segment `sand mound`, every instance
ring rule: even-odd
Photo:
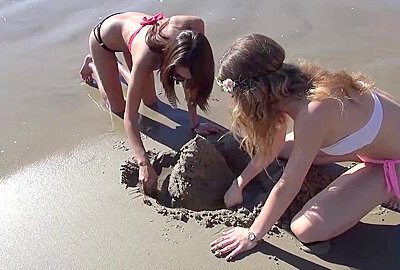
[[[181,207],[193,210],[209,210],[220,209],[224,207],[223,196],[232,183],[234,176],[232,172],[225,161],[224,157],[219,153],[215,147],[204,138],[200,136],[196,136],[193,140],[190,141],[181,148],[180,157],[174,167],[170,176],[168,187],[168,192],[172,198],[172,205],[176,207]]]
[[[151,163],[159,175],[157,192],[150,197],[144,196],[145,203],[156,208],[158,213],[183,221],[193,218],[201,225],[207,227],[212,227],[218,224],[224,224],[228,226],[250,226],[259,213],[268,195],[276,182],[280,178],[286,162],[282,160],[273,162],[268,168],[249,183],[243,191],[244,203],[232,209],[224,209],[223,196],[233,181],[241,172],[250,160],[249,156],[241,149],[232,135],[229,134],[217,139],[206,139],[198,135],[182,147],[179,152],[164,152],[150,151],[149,155]],[[288,225],[293,216],[302,208],[307,201],[323,189],[346,169],[337,165],[328,166],[312,166],[299,193],[281,218],[281,223]],[[134,160],[128,160],[122,167],[122,182],[129,187],[140,187],[138,180],[138,168]]]

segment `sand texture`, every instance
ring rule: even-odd
[[[176,92],[180,100],[177,109],[171,109],[166,103],[158,73],[154,77],[156,94],[164,103],[156,108],[140,105],[139,120],[143,142],[147,150],[151,149],[152,160],[159,174],[158,193],[151,197],[143,195],[137,182],[137,171],[131,157],[123,121],[109,113],[98,90],[80,82],[78,71],[85,55],[89,52],[88,36],[94,26],[108,15],[120,11],[139,11],[151,14],[161,10],[167,17],[176,14],[191,14],[202,17],[206,26],[206,35],[212,46],[216,67],[229,45],[244,34],[259,33],[270,36],[286,49],[286,63],[298,63],[299,58],[332,70],[360,71],[374,80],[377,86],[399,99],[400,39],[396,25],[400,25],[400,2],[392,0],[383,1],[361,0],[340,1],[273,0],[233,1],[229,0],[211,1],[84,1],[2,1],[0,5],[0,87],[1,91],[0,178],[0,269],[220,269],[237,269],[398,270],[400,265],[400,226],[399,201],[393,201],[373,209],[350,230],[327,243],[304,247],[286,230],[274,227],[253,250],[240,254],[232,264],[217,258],[209,250],[211,243],[230,225],[250,226],[268,193],[281,172],[284,161],[275,164],[277,168],[268,168],[269,178],[263,171],[249,184],[244,193],[245,203],[233,209],[191,210],[187,208],[201,203],[187,201],[182,188],[173,200],[168,190],[171,174],[181,157],[181,149],[194,135],[190,128],[183,90],[176,84]],[[209,102],[209,112],[198,111],[202,123],[211,122],[230,128],[229,97],[215,83]],[[235,178],[250,160],[228,136],[220,140],[207,137],[208,141],[222,156]],[[313,178],[324,178],[326,167],[312,167],[298,196],[286,213],[286,221],[321,187],[312,182]],[[195,190],[185,187],[186,192],[201,192],[200,185]],[[209,207],[215,207],[222,201],[217,199]],[[189,175],[202,175],[195,171]],[[120,166],[124,181],[122,186]],[[192,179],[196,185],[202,182]]]
[[[183,146],[179,152],[150,152],[151,162],[160,176],[158,182],[158,190],[149,197],[145,197],[144,202],[156,208],[158,213],[180,220],[186,221],[191,218],[203,226],[210,227],[220,224],[228,226],[240,226],[249,227],[260,212],[262,207],[272,188],[283,172],[286,161],[282,160],[277,160],[261,173],[246,186],[243,192],[244,199],[243,203],[231,209],[224,209],[223,196],[235,178],[244,168],[250,159],[248,155],[240,148],[238,143],[230,133],[216,140],[210,139],[210,141],[198,135]],[[304,205],[310,199],[331,183],[338,176],[347,169],[338,165],[330,165],[328,166],[312,166],[298,194],[280,219],[279,225],[288,228],[291,219]],[[138,168],[134,160],[127,160],[122,167],[122,182],[129,187],[141,186],[138,180]]]

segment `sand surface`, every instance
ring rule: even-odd
[[[354,228],[331,242],[329,254],[316,256],[300,250],[299,243],[283,230],[276,230],[254,249],[231,263],[215,258],[209,251],[209,244],[226,227],[223,223],[207,229],[192,219],[184,221],[161,215],[156,208],[145,203],[143,195],[121,183],[121,167],[131,155],[126,149],[125,136],[122,123],[102,109],[98,93],[89,87],[80,85],[77,71],[87,50],[87,36],[91,27],[107,14],[123,10],[140,10],[151,13],[161,10],[168,15],[189,13],[203,17],[207,25],[206,31],[214,50],[216,62],[230,43],[243,34],[253,32],[269,34],[286,48],[288,62],[303,58],[330,68],[345,68],[373,75],[378,85],[399,98],[400,42],[398,32],[400,5],[394,0],[374,1],[370,0],[334,1],[279,0],[274,1],[254,0],[239,2],[229,0],[196,2],[180,0],[162,1],[92,1],[45,0],[41,1],[8,1],[0,3],[0,146],[0,269],[264,269],[398,269],[400,264],[400,215],[383,208],[374,209]],[[174,111],[167,106],[160,106],[157,112],[141,107],[141,119],[144,142],[149,149],[164,150],[177,150],[192,137],[184,107]],[[211,113],[201,115],[228,128],[229,120],[225,97],[216,87],[211,100]]]
[[[223,260],[215,258],[209,251],[209,244],[226,226],[220,225],[210,228],[205,228],[191,219],[186,222],[176,220],[170,216],[163,216],[145,203],[143,195],[121,184],[121,173],[119,168],[130,155],[119,146],[123,137],[112,135],[105,135],[87,142],[68,153],[52,156],[45,160],[27,167],[10,177],[4,179],[0,189],[1,235],[1,269],[53,269],[57,268],[72,269],[98,268],[105,269],[188,269],[258,269],[347,269],[351,267],[357,269],[395,269],[399,262],[398,256],[400,231],[399,225],[400,216],[382,208],[377,209],[364,218],[362,223],[332,242],[330,252],[322,257],[301,252],[299,243],[289,234],[282,230],[277,230],[263,238],[265,242],[260,243],[256,249],[239,257],[235,262],[227,263]]]

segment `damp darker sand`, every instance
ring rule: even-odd
[[[209,250],[209,245],[228,225],[241,224],[246,225],[245,218],[252,218],[253,211],[236,209],[242,212],[238,219],[213,223],[217,218],[211,216],[219,211],[231,219],[235,214],[230,210],[222,209],[204,210],[172,207],[161,205],[155,200],[140,193],[138,189],[121,183],[121,166],[132,166],[127,162],[131,157],[121,121],[104,110],[97,91],[80,83],[77,72],[83,57],[87,52],[87,37],[91,27],[110,13],[127,10],[137,10],[152,13],[162,10],[167,15],[191,13],[202,17],[206,23],[206,33],[212,45],[216,61],[236,38],[246,33],[256,32],[270,35],[285,47],[288,53],[287,61],[294,62],[301,58],[318,63],[327,68],[344,68],[372,75],[378,86],[399,98],[400,39],[396,25],[400,25],[400,4],[396,1],[355,0],[351,1],[269,1],[253,0],[240,3],[231,1],[121,1],[114,3],[103,1],[42,1],[7,1],[0,4],[0,123],[0,240],[0,269],[111,269],[374,269],[397,269],[400,262],[398,254],[400,247],[400,215],[384,207],[377,207],[350,231],[331,241],[329,252],[316,255],[304,252],[298,242],[286,230],[279,227],[274,228],[253,251],[243,254],[232,264],[216,258]],[[178,152],[193,136],[182,103],[177,111],[163,105],[158,112],[142,107],[140,119],[145,146],[157,153],[171,151]],[[212,95],[210,113],[201,116],[229,128],[229,116],[225,96],[215,87]],[[160,174],[167,177],[171,171],[165,167]]]

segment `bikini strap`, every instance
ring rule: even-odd
[[[95,38],[101,47],[106,50],[113,53],[118,52],[118,51],[113,50],[107,47],[103,40],[102,39],[100,31],[102,25],[107,19],[111,17],[123,13],[121,12],[116,12],[118,13],[114,13],[106,17],[93,28],[93,33]]]
[[[400,163],[400,159],[372,159],[360,156],[357,157],[360,158],[361,161],[369,163],[378,164],[384,164],[388,162],[394,162],[392,163],[396,164]]]
[[[153,25],[159,21],[165,18],[162,12],[158,12],[158,13],[154,15],[149,18],[145,17],[142,18],[141,26],[143,27],[149,25]]]
[[[141,25],[131,36],[128,43],[128,48],[131,53],[131,48],[133,40],[137,34],[141,31],[142,28],[148,25],[152,25],[156,24],[159,20],[161,20],[165,18],[162,12],[158,12],[157,14],[148,18],[147,17],[143,17],[141,22],[140,25]]]
[[[382,160],[372,159],[367,158],[358,156],[363,162],[375,164],[383,164],[384,174],[385,179],[388,192],[390,193],[394,193],[397,198],[400,199],[400,190],[398,178],[397,179],[396,164],[400,164],[400,159],[393,160],[389,159]]]

